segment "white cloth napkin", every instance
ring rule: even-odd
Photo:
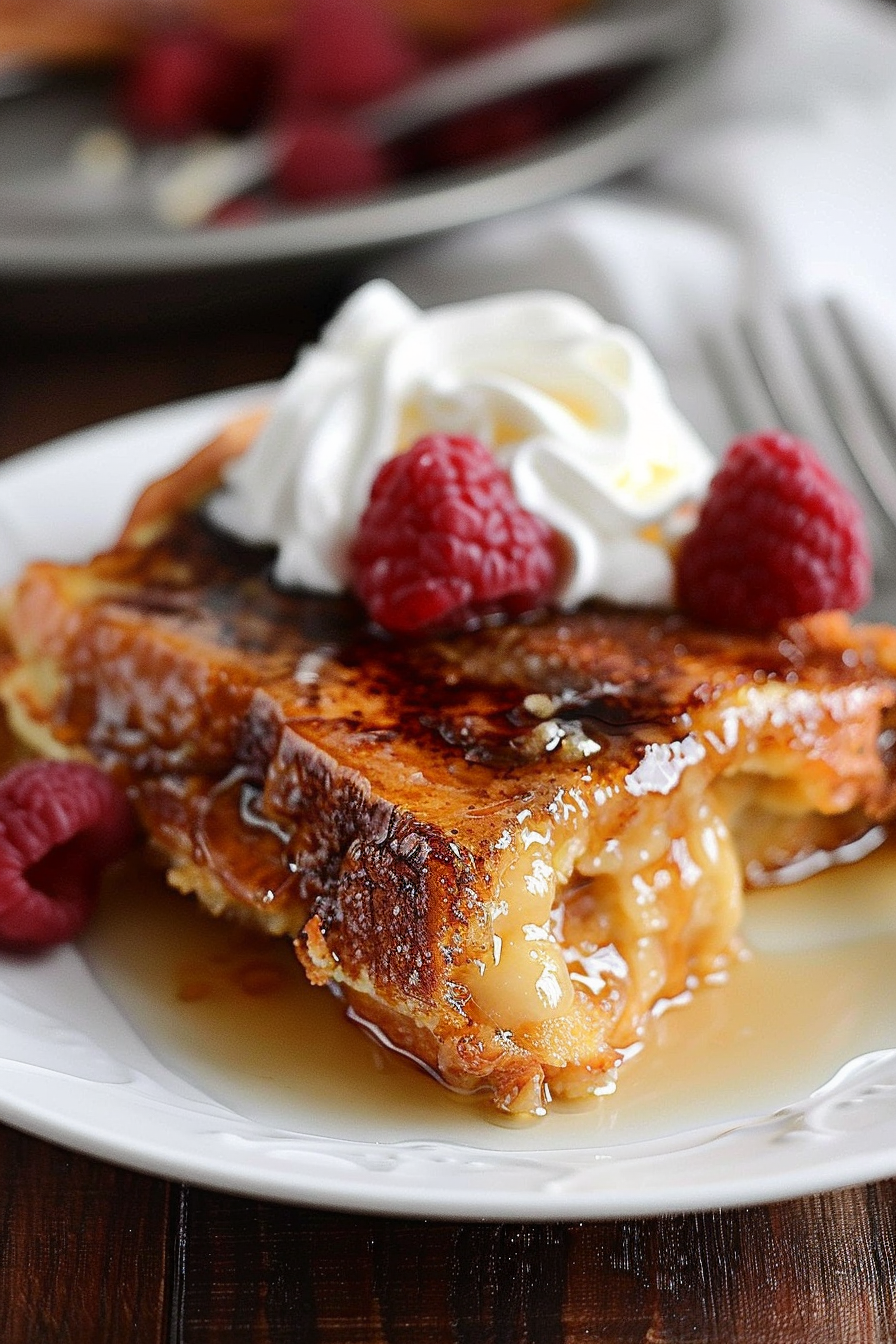
[[[609,319],[626,323],[642,335],[667,371],[678,401],[713,445],[720,448],[726,423],[708,389],[696,342],[699,332],[754,302],[759,294],[841,294],[892,337],[896,365],[896,4],[888,0],[732,0],[728,35],[706,88],[705,109],[700,125],[628,183],[474,228],[401,255],[386,268],[389,276],[423,305],[534,286],[562,288],[584,297]]]

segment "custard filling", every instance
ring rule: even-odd
[[[749,771],[720,776],[704,788],[702,779],[684,779],[673,796],[643,799],[628,825],[606,840],[602,834],[589,844],[588,822],[557,824],[552,832],[523,827],[516,858],[508,862],[492,907],[492,951],[464,966],[460,976],[479,1012],[498,1029],[519,1034],[574,1014],[583,1000],[617,999],[613,1037],[617,1043],[637,1039],[652,1008],[724,968],[736,943],[745,886],[773,882],[778,871],[813,854],[829,855],[870,829],[870,821],[856,810],[830,816],[815,811],[800,778],[761,773],[754,758]]]

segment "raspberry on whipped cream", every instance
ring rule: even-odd
[[[711,484],[695,528],[684,539],[677,561],[677,602],[688,615],[713,625],[744,631],[772,629],[779,621],[827,609],[859,610],[871,595],[872,563],[861,506],[844,485],[833,476],[809,444],[779,430],[743,436],[730,445]]]
[[[348,590],[351,580],[350,551],[378,469],[427,433],[472,436],[487,446],[510,476],[519,503],[563,535],[572,562],[556,600],[567,608],[597,596],[632,605],[668,604],[674,595],[673,570],[667,538],[683,505],[703,497],[714,467],[711,455],[671,402],[664,378],[642,343],[632,333],[608,323],[581,300],[556,292],[519,293],[421,310],[387,281],[372,281],[347,301],[314,345],[304,351],[280,390],[269,421],[250,452],[230,469],[225,488],[209,503],[213,521],[248,541],[277,546],[277,581],[331,594]]]
[[[370,616],[385,629],[398,633],[425,630],[437,625],[462,626],[495,608],[511,612],[529,610],[551,599],[560,563],[552,531],[541,519],[520,507],[508,477],[485,446],[466,436],[427,435],[407,451],[388,460],[378,472],[351,551],[354,585]]]

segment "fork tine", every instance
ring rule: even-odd
[[[707,339],[705,352],[708,365],[729,410],[738,433],[779,427],[812,442],[831,468],[861,494],[868,495],[866,483],[845,450],[844,445],[825,408],[785,312],[778,305],[757,306],[731,326],[717,329]]]
[[[842,435],[871,491],[893,525],[896,526],[896,466],[894,441],[882,415],[883,402],[844,325],[841,308],[829,301],[818,305],[801,305],[793,314],[803,333],[808,356],[814,361],[818,376],[819,388]]]
[[[762,305],[742,319],[741,328],[744,340],[764,379],[777,412],[777,423],[795,435],[811,442],[830,467],[862,497],[868,496],[868,487],[864,477],[847,451],[836,425],[831,418],[788,310],[780,306]]]
[[[873,548],[881,566],[888,562],[896,532],[896,469],[887,465],[887,452],[869,421],[868,398],[851,367],[852,363],[829,310],[819,304],[805,304],[795,309],[766,303],[753,309],[739,324],[736,337],[744,346],[743,361],[750,357],[764,384],[776,415],[761,428],[775,423],[812,443],[835,473],[844,479],[863,502]],[[871,474],[872,461],[878,469],[876,475]]]
[[[868,386],[872,379],[867,367],[863,379],[852,369],[851,348],[835,325],[837,318],[829,308],[804,306],[798,314],[770,302],[755,306],[745,319],[703,335],[706,365],[740,433],[779,427],[811,442],[830,467],[862,501],[878,579],[878,593],[869,616],[891,619],[896,599],[896,570],[893,557],[896,534],[896,463],[887,462],[886,436],[869,434],[867,402],[885,402],[882,395],[872,398]],[[868,452],[861,449],[871,440],[877,446],[876,461],[893,481],[893,492],[880,490],[879,481],[869,482]],[[879,418],[896,426],[896,393],[884,405],[894,413]],[[863,442],[853,451],[858,436]]]
[[[770,397],[767,385],[758,368],[741,328],[720,327],[704,334],[702,350],[712,381],[717,388],[731,423],[735,435],[768,428],[779,423],[779,414]]]
[[[856,322],[844,300],[832,297],[826,302],[846,345],[854,356],[855,366],[859,372],[892,442],[896,444],[896,385],[891,334],[882,340],[872,333],[872,324],[867,318],[860,323]]]

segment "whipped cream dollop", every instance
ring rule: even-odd
[[[558,600],[565,607],[596,597],[639,606],[670,602],[674,591],[669,544],[687,503],[701,499],[714,468],[713,458],[671,402],[665,379],[638,337],[607,322],[584,302],[558,292],[521,293],[421,310],[389,282],[376,280],[356,291],[286,377],[264,430],[247,454],[233,465],[209,507],[213,521],[247,541],[277,545],[276,580],[334,594],[349,587],[348,553],[380,464],[432,431],[473,435],[488,445],[511,475],[519,501],[565,535],[571,559]]]

